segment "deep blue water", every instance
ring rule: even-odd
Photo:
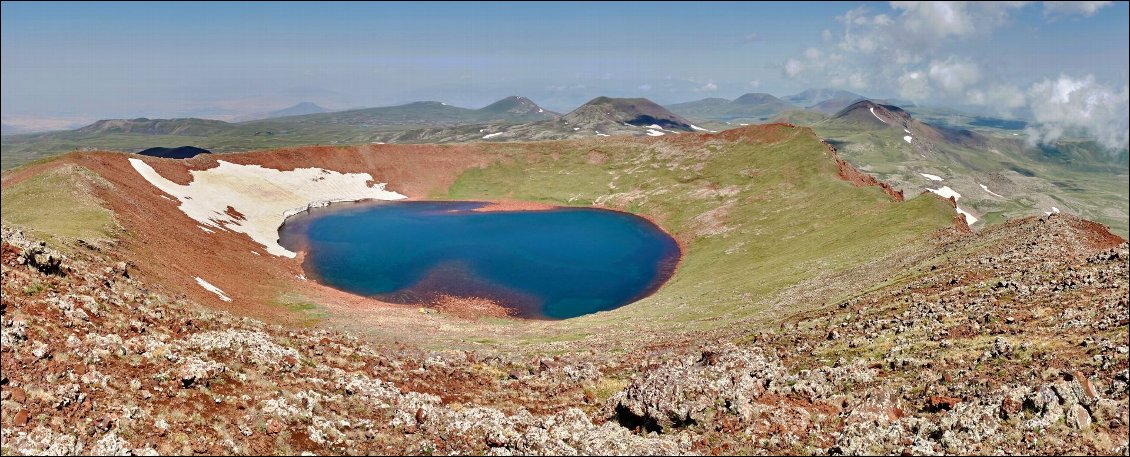
[[[647,296],[670,278],[681,254],[677,242],[651,222],[632,214],[588,208],[561,208],[544,211],[476,212],[470,210],[486,204],[479,202],[377,202],[333,206],[290,218],[280,230],[280,242],[290,250],[306,250],[304,268],[310,277],[337,289],[390,302],[425,305],[441,295],[492,299],[523,317],[561,319],[616,308]]]

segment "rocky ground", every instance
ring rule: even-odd
[[[617,354],[578,347],[566,353],[430,350],[404,345],[380,345],[325,330],[286,328],[214,311],[131,278],[132,265],[116,258],[112,248],[88,245],[65,257],[18,231],[3,229],[3,299],[0,308],[0,405],[3,454],[212,454],[216,453],[413,454],[903,454],[1127,454],[1128,400],[1128,248],[1126,242],[1085,221],[1064,215],[1014,221],[974,234],[940,234],[933,260],[911,274],[825,308],[800,312],[773,326],[730,328]]]

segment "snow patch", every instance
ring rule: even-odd
[[[738,125],[743,126],[748,126],[751,124],[745,123],[741,123]]]
[[[298,274],[300,275],[296,275],[296,278],[302,280],[307,280],[307,278],[302,274]]]
[[[918,173],[922,176],[930,180],[935,181],[941,181],[944,179],[941,177],[936,175],[924,173]]]
[[[986,186],[982,184],[978,184],[984,191],[992,195],[997,197],[1004,198],[1003,196],[996,193],[990,190]]]
[[[215,233],[214,231],[202,226],[196,226],[199,228],[203,231],[207,233]]]
[[[538,113],[543,113],[544,111],[543,109],[539,108],[538,111]]]
[[[225,294],[222,290],[199,277],[195,277],[195,281],[202,287],[207,290],[215,294],[223,301],[227,302],[231,302],[233,300]]]
[[[258,165],[244,165],[218,160],[218,166],[207,170],[191,170],[192,180],[188,185],[180,185],[165,178],[144,161],[136,158],[129,158],[130,163],[139,174],[158,189],[180,201],[179,209],[189,217],[201,224],[204,231],[212,233],[212,229],[226,229],[248,235],[252,240],[264,246],[266,251],[273,255],[294,258],[297,254],[278,245],[278,229],[288,216],[334,202],[372,199],[379,200],[399,200],[407,197],[396,192],[385,190],[386,183],[372,183],[373,177],[366,173],[344,173],[318,168],[302,168],[286,171],[268,168]],[[226,213],[229,206],[244,216],[244,220],[238,220]]]
[[[954,197],[956,200],[961,198],[961,194],[955,191],[948,186],[944,186],[939,189],[935,189],[927,188],[927,190],[940,196],[946,198]]]
[[[874,110],[874,107],[869,107],[869,109],[871,113],[877,119],[886,124],[887,122],[877,115]]]
[[[665,134],[662,132],[651,129],[648,129],[646,133],[647,133],[648,136],[662,136]]]
[[[597,136],[608,137],[612,135],[602,133],[598,131],[595,131],[595,133]]]
[[[494,133],[488,134],[482,137],[482,139],[487,139],[495,137],[503,134],[505,132],[496,132],[498,133]]]
[[[573,130],[576,131],[580,130],[580,127],[574,127]]]
[[[944,198],[948,198],[953,197],[955,201],[959,200],[962,195],[947,186],[943,186],[941,189],[935,189],[927,188],[927,190]],[[958,206],[956,208],[956,212],[964,216],[966,221],[967,225],[971,225],[977,222],[978,218]]]
[[[256,251],[250,251],[251,253],[255,255],[259,256],[262,254],[260,254]]]
[[[1051,216],[1049,215],[1053,214],[1059,214],[1060,212],[1060,210],[1056,207],[1052,206],[1050,212],[1045,212],[1045,215]]]
[[[909,145],[909,143],[913,143],[912,142],[913,137],[908,135],[903,137],[904,141],[906,141]]]
[[[691,124],[690,123],[690,127],[694,130],[699,131],[703,131],[711,133],[718,133],[715,131],[699,127],[695,125]]]
[[[908,134],[912,133],[907,129],[904,128],[904,132]]]
[[[966,221],[967,225],[972,225],[978,221],[978,218],[967,212],[960,207],[956,207],[956,212],[964,216]]]

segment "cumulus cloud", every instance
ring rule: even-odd
[[[966,88],[975,85],[980,79],[980,70],[976,64],[951,57],[943,61],[933,61],[929,66],[928,74],[931,81],[942,89],[951,94],[962,94]]]
[[[925,99],[929,96],[930,86],[927,75],[923,72],[917,71],[912,71],[904,74],[898,78],[898,96],[917,102]]]
[[[894,91],[899,96],[916,102],[945,101],[983,106],[1003,116],[1010,116],[1019,112],[1030,112],[1033,117],[1031,136],[1033,142],[1052,142],[1067,134],[1092,136],[1107,148],[1127,148],[1127,86],[1099,84],[1092,76],[1050,78],[1026,88],[1002,79],[1006,72],[998,72],[991,61],[971,59],[965,48],[991,45],[991,33],[1009,23],[1014,13],[1034,2],[978,2],[944,1],[936,2],[896,1],[885,11],[874,11],[868,6],[852,9],[837,18],[843,30],[821,31],[821,45],[807,48],[782,62],[783,76],[814,86],[849,88],[854,90]],[[1093,16],[1111,2],[1045,2],[1042,8],[1049,21],[1061,16]]]
[[[756,89],[760,87],[761,83],[760,80],[750,80],[748,84],[750,88]]]
[[[820,34],[825,46],[807,48],[800,54],[784,61],[783,72],[788,78],[861,89],[878,86],[885,87],[897,86],[902,91],[927,99],[931,88],[957,93],[980,80],[981,75],[976,62],[954,58],[938,61],[933,55],[950,42],[980,38],[1007,22],[1011,12],[1022,6],[1022,2],[891,2],[891,12],[874,14],[866,6],[853,9],[836,18],[844,26],[840,34],[829,31]],[[931,81],[918,80],[908,76],[915,73],[926,74]]]
[[[790,78],[797,78],[804,69],[804,64],[797,59],[789,58],[786,62],[784,66],[784,74]]]
[[[994,111],[999,115],[1006,116],[1010,115],[1016,109],[1027,105],[1027,101],[1026,96],[1020,88],[1010,85],[994,85],[983,89],[973,89],[967,92],[967,103],[988,107]]]
[[[1045,17],[1066,16],[1073,15],[1092,16],[1100,9],[1111,4],[1111,1],[1043,1],[1044,11]]]
[[[691,89],[696,92],[715,91],[719,88],[713,81],[710,81],[702,86]]]
[[[1032,143],[1051,143],[1070,132],[1078,132],[1095,139],[1106,148],[1118,150],[1126,149],[1130,140],[1130,86],[1125,85],[1119,90],[1096,82],[1091,74],[1077,79],[1062,74],[1057,80],[1046,79],[1032,85],[1028,92],[1028,105],[1037,124],[1027,130]]]

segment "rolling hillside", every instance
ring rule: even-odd
[[[1058,211],[1067,211],[1110,225],[1115,232],[1125,236],[1128,230],[1128,165],[1125,152],[1115,153],[1105,151],[1092,141],[1062,140],[1053,146],[1032,147],[1019,137],[928,124],[920,121],[901,108],[865,100],[847,107],[826,120],[813,124],[814,129],[838,148],[846,159],[912,195],[930,189],[943,193],[959,195],[960,206],[978,220],[975,227],[1029,215]]]

